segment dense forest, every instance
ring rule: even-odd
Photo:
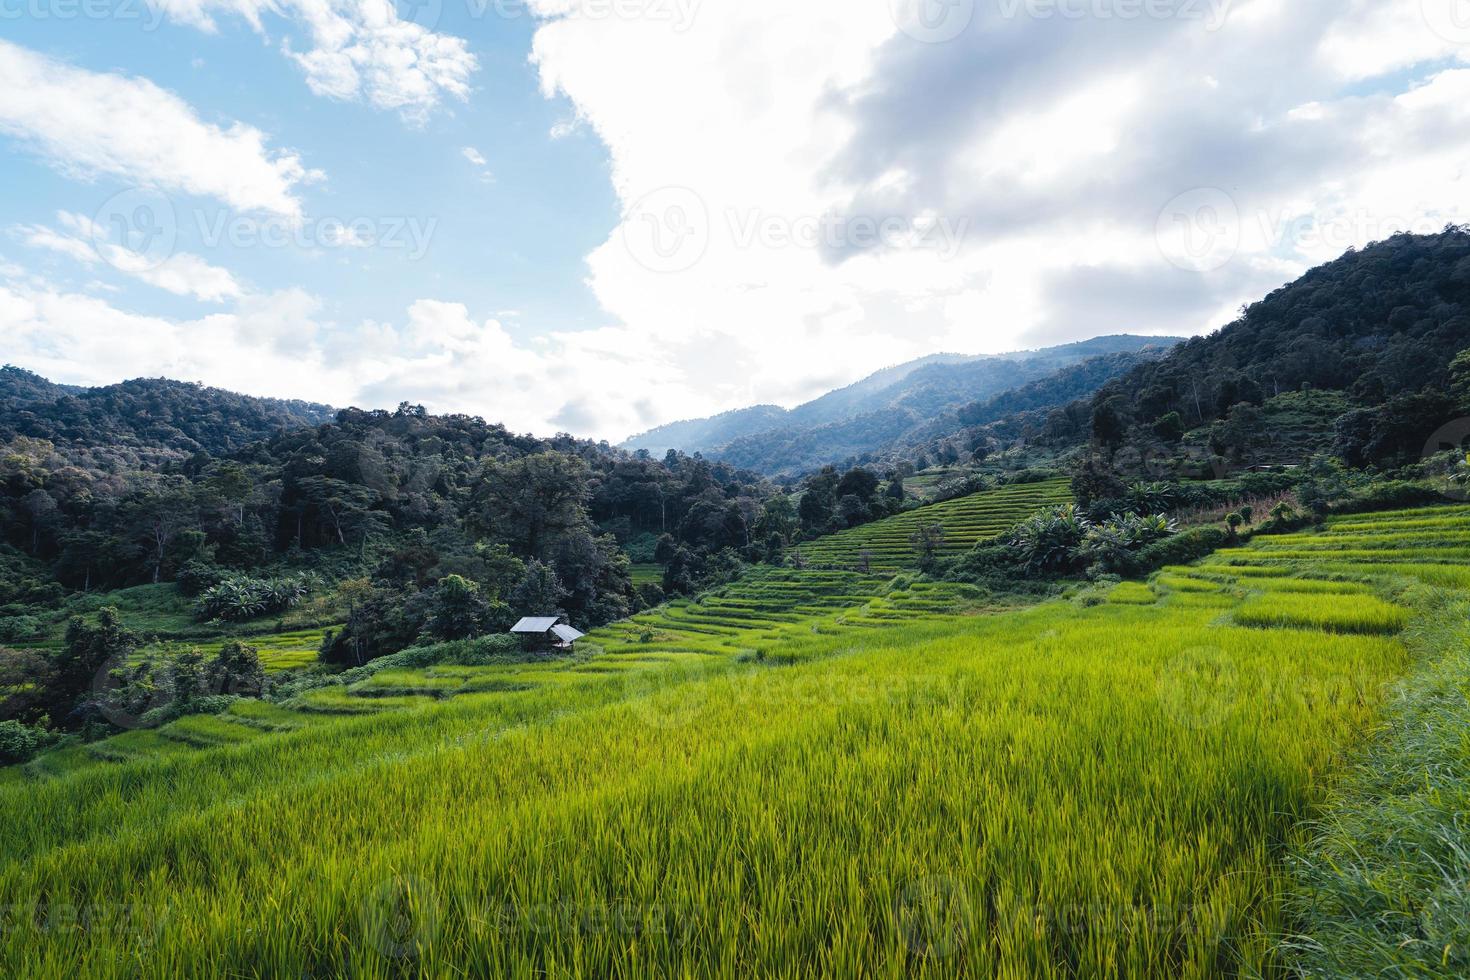
[[[1320,267],[1245,309],[1240,318],[1216,333],[1183,343],[1166,358],[1142,365],[1102,387],[1087,403],[1052,412],[1041,436],[1074,444],[1090,439],[1123,471],[1136,472],[1150,461],[1168,467],[1207,457],[1212,465],[1249,466],[1260,461],[1289,464],[1305,462],[1312,451],[1329,451],[1351,466],[1393,467],[1413,462],[1424,453],[1428,436],[1465,412],[1452,387],[1452,363],[1470,344],[1470,230],[1452,227],[1434,236],[1397,235]],[[1313,421],[1322,437],[1315,446],[1298,439],[1300,429],[1280,422],[1289,417]],[[1324,431],[1321,417],[1332,416]]]
[[[164,458],[147,461],[108,444],[110,426],[91,435],[100,445],[86,449],[29,435],[13,435],[0,446],[0,518],[5,530],[0,619],[23,617],[25,604],[54,602],[64,594],[172,581],[201,600],[201,615],[227,619],[291,600],[271,593],[285,583],[363,581],[345,637],[355,657],[409,642],[424,628],[434,589],[452,575],[473,584],[484,624],[502,628],[517,615],[561,611],[590,626],[608,622],[663,596],[658,585],[641,597],[629,578],[629,553],[648,561],[665,534],[683,569],[671,587],[696,589],[721,551],[756,558],[752,528],[771,489],[760,478],[673,452],[661,461],[564,436],[546,439],[518,435],[474,417],[434,417],[408,404],[394,412],[343,410],[329,423],[289,428],[233,452],[180,451],[211,431],[204,427],[154,444]],[[210,393],[174,383],[135,382],[126,387],[133,406],[169,404],[181,390],[192,401]],[[195,421],[231,413],[232,399],[223,399]],[[228,445],[232,435],[215,431],[216,445]]]

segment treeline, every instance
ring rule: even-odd
[[[378,649],[403,641],[415,622],[370,622],[372,609],[412,610],[432,604],[425,594],[451,575],[471,584],[496,614],[487,625],[499,628],[512,614],[562,612],[591,627],[618,618],[660,596],[640,597],[630,582],[627,551],[652,551],[660,535],[670,533],[694,556],[752,546],[751,528],[772,488],[752,475],[673,452],[661,461],[565,436],[545,440],[516,434],[473,417],[435,417],[406,404],[394,412],[341,411],[330,424],[289,429],[223,457],[203,451],[150,465],[113,456],[100,465],[46,440],[20,435],[0,445],[0,511],[7,550],[0,554],[0,605],[56,602],[59,593],[184,580],[195,594],[217,588],[253,602],[291,576],[313,572],[330,587],[353,581],[351,642]]]
[[[1463,389],[1470,366],[1458,356],[1470,345],[1470,231],[1453,226],[1439,235],[1399,235],[1315,269],[1246,309],[1238,320],[1213,335],[1185,342],[1165,358],[1142,365],[1102,387],[1089,402],[1057,410],[1047,420],[1044,437],[1093,444],[1139,472],[1136,461],[1183,463],[1190,455],[1216,466],[1248,467],[1267,455],[1269,462],[1303,463],[1314,452],[1330,452],[1354,467],[1392,468],[1412,463],[1424,454],[1429,435],[1466,412]],[[1279,447],[1293,425],[1322,410],[1334,413],[1314,444],[1290,445],[1284,459]],[[1191,432],[1203,433],[1202,441],[1186,438]]]

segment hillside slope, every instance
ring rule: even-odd
[[[58,445],[163,450],[186,454],[204,451],[217,455],[227,454],[286,429],[330,421],[336,412],[330,406],[302,401],[251,397],[197,384],[161,379],[138,379],[104,387],[80,388],[54,384],[32,373],[8,365],[0,370],[0,442],[21,436],[48,440]]]
[[[1448,395],[1450,361],[1470,344],[1470,229],[1451,228],[1437,235],[1397,235],[1319,267],[1246,308],[1240,318],[1213,334],[1184,342],[1163,358],[1138,367],[1100,389],[1087,406],[1095,419],[1091,431],[1105,443],[1148,443],[1151,429],[1171,412],[1185,428],[1205,427],[1230,416],[1237,405],[1261,406],[1276,395],[1306,389],[1344,392],[1349,410],[1337,427],[1345,457],[1353,464],[1406,462],[1423,449],[1424,439],[1442,423],[1463,411]],[[1254,420],[1244,412],[1239,433],[1224,433],[1225,438],[1251,439]],[[1361,454],[1353,459],[1355,439]]]
[[[662,453],[670,448],[701,452],[735,465],[769,473],[793,473],[879,451],[962,406],[984,400],[1096,358],[1166,349],[1179,339],[1119,335],[1043,349],[996,356],[936,355],[880,371],[854,384],[787,411],[773,406],[759,406],[705,419],[673,423],[629,439],[622,448]],[[1070,390],[1067,399],[1091,392]]]

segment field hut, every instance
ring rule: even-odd
[[[532,651],[548,653],[554,651],[574,651],[575,642],[586,635],[572,626],[561,623],[560,617],[524,617],[512,627],[511,633],[520,637],[525,648]]]

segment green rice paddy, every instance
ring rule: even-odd
[[[1103,603],[1056,601],[1024,609],[999,608],[977,589],[848,571],[766,569],[697,602],[677,602],[592,634],[576,660],[386,672],[277,706],[243,701],[227,711],[44,756],[0,783],[0,975],[33,977],[325,976],[624,977],[864,976],[1191,977],[1287,974],[1300,947],[1280,941],[1302,926],[1287,851],[1306,848],[1344,762],[1364,749],[1390,685],[1413,665],[1401,628],[1416,629],[1428,589],[1465,587],[1440,535],[1470,534],[1470,507],[1342,519],[1318,534],[1267,539],[1112,590]],[[1432,541],[1399,526],[1439,520]]]
[[[922,527],[943,527],[943,542],[937,551],[944,556],[966,552],[980,542],[1000,536],[1039,509],[1071,500],[1068,481],[1053,482],[1009,486],[911,510],[893,517],[828,536],[799,548],[804,558],[813,565],[892,571],[917,566],[920,556],[910,538]]]

